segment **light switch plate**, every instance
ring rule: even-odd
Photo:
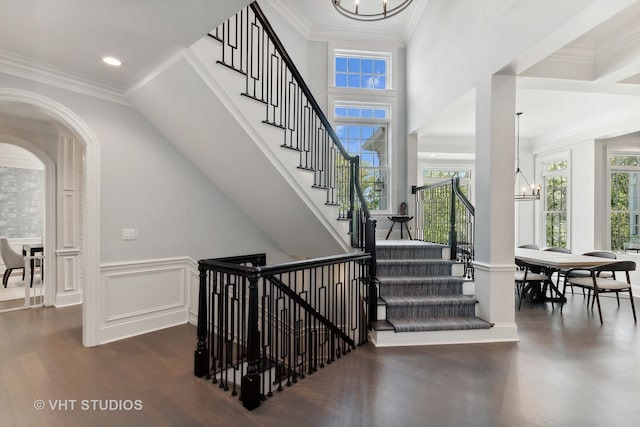
[[[123,228],[122,232],[122,236],[123,240],[135,240],[137,236],[137,229],[133,228]]]

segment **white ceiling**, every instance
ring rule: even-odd
[[[599,123],[607,123],[633,113],[640,114],[640,25],[640,1],[619,13],[520,74],[517,80],[516,111],[523,112],[520,123],[521,135],[526,144],[543,144],[545,140],[560,139],[573,131],[581,130]],[[421,127],[418,134],[428,140],[440,137],[472,138],[475,133],[475,94],[471,91],[452,104],[436,117]],[[603,134],[594,133],[593,138],[619,136],[602,126]]]
[[[230,16],[250,1],[238,0],[23,0],[0,0],[0,69],[5,63],[22,64],[69,75],[73,79],[86,79],[87,83],[118,92],[123,92],[183,47],[190,45],[216,26],[220,17]],[[102,63],[101,58],[107,55],[117,56],[124,64],[119,68],[112,68]]]

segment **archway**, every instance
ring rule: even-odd
[[[99,175],[100,171],[99,152],[99,143],[96,137],[83,120],[65,106],[47,97],[31,92],[8,88],[0,88],[0,104],[7,103],[11,105],[28,106],[47,116],[55,123],[67,130],[84,148],[84,169],[83,184],[85,197],[82,202],[83,215],[82,230],[84,241],[82,257],[84,268],[82,287],[83,317],[83,345],[88,346],[98,345],[97,294],[97,288],[99,281],[99,206],[100,194]],[[54,244],[47,245],[53,250]],[[51,259],[56,256],[52,252]]]

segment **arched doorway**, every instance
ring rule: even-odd
[[[67,152],[59,155],[56,161],[56,166],[65,154],[73,156],[73,147],[79,147],[82,151],[82,174],[78,177],[82,186],[82,198],[80,206],[82,213],[79,230],[82,234],[82,248],[74,254],[66,253],[64,249],[60,250],[60,243],[67,237],[48,232],[45,243],[45,259],[56,260],[55,268],[47,268],[44,274],[55,274],[49,281],[56,284],[65,268],[74,266],[59,263],[61,258],[77,256],[81,260],[82,272],[77,285],[81,291],[79,301],[59,299],[53,303],[59,305],[83,302],[83,345],[88,346],[98,345],[97,302],[96,298],[99,279],[99,145],[96,137],[84,122],[74,113],[61,104],[39,94],[15,89],[0,88],[0,133],[7,133],[19,140],[28,140],[20,137],[17,124],[46,132],[54,129],[57,143],[55,149],[64,151],[67,145]],[[60,188],[61,170],[57,170],[55,180],[57,188],[53,193],[57,193]],[[47,229],[58,229],[59,219],[57,224],[47,223]],[[38,146],[45,152],[53,150],[49,143],[46,147]],[[59,216],[57,211],[54,215],[47,215],[48,220]],[[61,203],[51,203],[57,206]]]

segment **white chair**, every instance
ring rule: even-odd
[[[6,269],[4,273],[2,282],[5,288],[7,287],[9,277],[11,274],[12,270],[21,269],[23,270],[22,279],[24,280],[25,276],[24,261],[23,255],[17,253],[13,250],[9,244],[8,240],[4,237],[0,237],[0,255],[2,259]]]

